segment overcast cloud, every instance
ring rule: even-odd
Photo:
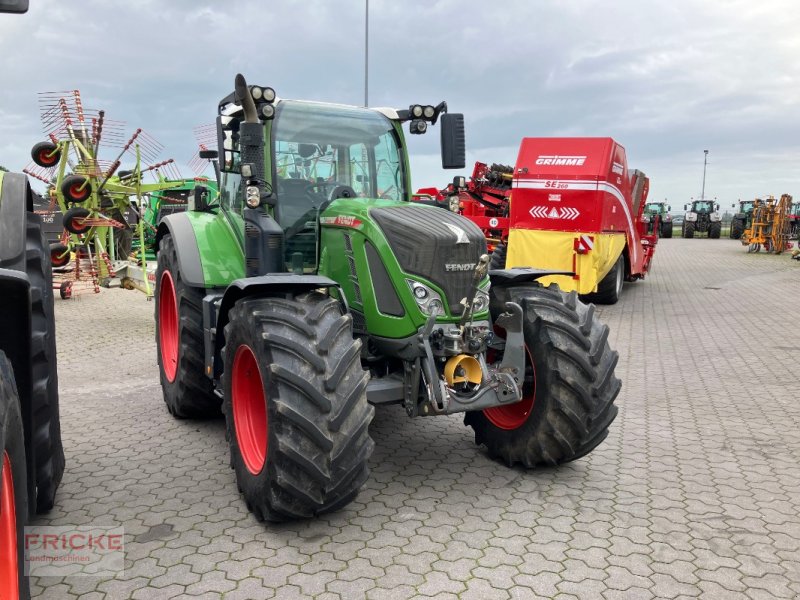
[[[370,105],[399,107],[447,100],[451,110],[466,114],[468,161],[513,163],[522,136],[613,136],[627,148],[629,164],[651,177],[651,198],[668,198],[675,208],[701,192],[704,148],[710,150],[706,192],[724,204],[758,195],[789,193],[799,196],[800,118],[800,13],[795,2],[778,0],[746,1],[678,0],[666,2],[571,0],[526,0],[487,2],[448,0],[408,1],[370,0]],[[27,15],[0,15],[0,164],[18,171],[28,163],[30,147],[42,138],[36,92],[80,89],[86,106],[106,110],[107,116],[144,129],[166,146],[164,157],[174,157],[188,176],[187,164],[196,147],[191,129],[214,120],[217,101],[232,90],[234,73],[243,72],[250,82],[273,86],[281,97],[363,104],[364,0],[231,0],[213,3],[200,0],[32,0]],[[442,171],[438,164],[438,131],[410,140],[414,186],[444,185],[455,173]]]

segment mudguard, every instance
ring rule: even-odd
[[[215,378],[221,371],[221,361],[217,360],[221,355],[221,350],[225,344],[224,329],[228,322],[228,313],[237,301],[243,297],[255,295],[269,295],[280,296],[288,293],[295,294],[322,288],[337,288],[339,299],[343,301],[344,297],[336,281],[324,276],[314,275],[299,275],[292,273],[277,273],[269,275],[239,279],[235,280],[228,286],[219,302],[219,307],[212,322],[204,323],[207,330],[212,328],[215,332],[214,341],[206,340],[212,343],[215,360]],[[207,295],[207,300],[214,297]]]
[[[7,268],[25,272],[26,212],[33,210],[32,198],[27,177],[21,174],[5,172],[0,172],[0,268]]]
[[[562,271],[544,270],[529,268],[512,268],[506,269],[491,270],[488,272],[492,286],[498,287],[518,284],[536,280],[540,278],[557,275],[573,276],[574,272]]]
[[[195,287],[206,287],[197,239],[191,221],[186,213],[178,213],[164,217],[158,227],[156,239],[156,253],[164,235],[170,234],[174,242],[181,276],[188,285]]]

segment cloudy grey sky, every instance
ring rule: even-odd
[[[800,10],[790,0],[682,0],[645,2],[634,0],[426,0],[370,0],[370,105],[404,107],[415,102],[434,103],[446,98],[452,111],[466,113],[469,175],[472,161],[513,163],[522,136],[613,136],[627,148],[629,165],[645,171],[651,178],[651,198],[668,198],[675,208],[701,191],[704,148],[710,151],[705,195],[718,197],[723,204],[764,194],[800,193]],[[80,89],[86,106],[106,109],[107,116],[144,129],[167,147],[163,155],[186,165],[195,149],[192,128],[213,121],[217,101],[232,90],[234,73],[241,71],[250,82],[273,86],[281,97],[363,104],[364,0],[130,0],[32,0],[28,14],[0,16],[0,164],[19,170],[28,163],[30,146],[42,139],[36,93],[42,91]],[[443,185],[455,174],[438,168],[438,134],[410,139],[414,186]]]

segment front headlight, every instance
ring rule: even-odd
[[[478,290],[474,299],[472,307],[473,313],[478,313],[483,312],[487,310],[489,306],[489,297],[488,290]]]
[[[460,209],[460,199],[458,195],[454,195],[449,197],[449,209],[451,212],[458,213]]]
[[[407,279],[407,283],[418,306],[423,314],[430,315],[445,315],[444,305],[440,295],[434,290],[418,281]]]

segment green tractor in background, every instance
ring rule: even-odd
[[[671,238],[673,233],[673,224],[672,217],[670,213],[671,207],[664,202],[651,202],[646,204],[643,215],[644,214],[648,220],[648,235],[656,235],[662,238]]]
[[[684,210],[686,210],[682,227],[682,237],[687,238],[693,238],[696,233],[707,233],[708,237],[714,239],[719,239],[721,234],[721,217],[719,213],[719,205],[712,200],[701,199],[699,200],[693,200],[692,203],[684,206]]]
[[[745,201],[738,200],[738,211],[733,215],[730,226],[730,231],[729,235],[730,239],[740,239],[746,229],[750,227],[751,223],[755,200]],[[732,204],[731,208],[737,208],[737,204]]]
[[[225,415],[232,467],[248,508],[260,519],[279,521],[310,517],[341,508],[353,500],[368,476],[368,462],[374,446],[368,429],[377,404],[400,404],[410,417],[463,413],[479,444],[507,465],[553,465],[577,459],[593,450],[605,437],[618,409],[613,404],[622,384],[613,374],[619,356],[607,344],[608,329],[595,318],[595,308],[553,286],[544,289],[536,279],[553,273],[528,269],[489,270],[485,239],[478,227],[457,214],[411,203],[410,173],[402,124],[409,121],[410,134],[420,134],[440,122],[443,168],[463,168],[465,150],[463,116],[447,112],[447,105],[415,105],[403,110],[366,108],[278,99],[271,87],[251,86],[238,74],[234,91],[218,103],[218,149],[200,155],[211,159],[216,153],[220,193],[216,201],[198,185],[189,211],[164,218],[157,233],[156,343],[164,401],[177,418]]]

